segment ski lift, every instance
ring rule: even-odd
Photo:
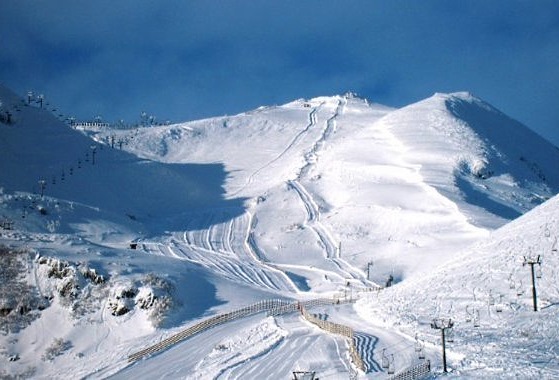
[[[382,351],[382,355],[381,364],[382,368],[389,368],[389,358],[386,356],[385,351],[387,349],[383,349]]]
[[[541,266],[537,266],[539,267],[536,270],[536,274],[535,272],[536,278],[540,279],[541,277],[542,279],[542,273]]]
[[[454,341],[454,333],[453,329],[447,329],[446,337],[446,341],[449,343],[453,343]]]
[[[466,314],[467,314],[466,318],[466,322],[471,322],[474,315],[474,312],[469,310],[469,306],[471,305],[466,305]]]
[[[479,310],[475,310],[475,314],[474,316],[473,323],[474,327],[480,327],[480,319]]]
[[[420,341],[418,339],[416,334],[415,340],[416,338],[415,346],[415,350],[416,352],[420,352],[422,348],[422,345]]]
[[[492,294],[490,290],[489,295],[488,302],[489,306],[491,306],[495,305],[495,299]]]
[[[415,351],[416,351],[418,355],[418,359],[425,359],[425,353],[423,348],[424,344],[418,338],[416,334],[415,340],[416,338],[415,347]]]
[[[503,310],[503,301],[502,303],[503,296],[501,293],[499,296],[499,301],[495,306],[495,308],[497,313],[501,313]]]
[[[521,296],[525,293],[524,292],[522,284],[522,282],[520,279],[519,284],[516,289],[516,292],[517,296]]]
[[[515,281],[512,278],[512,274],[510,278],[509,276],[509,288],[512,290],[514,290],[516,287]]]
[[[391,354],[390,363],[389,362],[388,373],[390,375],[395,373],[395,371],[394,356],[395,355]]]

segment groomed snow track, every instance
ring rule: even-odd
[[[148,252],[185,260],[204,266],[219,276],[232,281],[274,291],[298,292],[298,289],[284,272],[276,268],[271,264],[264,261],[263,255],[255,244],[254,240],[251,236],[251,232],[253,217],[251,213],[247,212],[223,222],[213,224],[213,220],[217,220],[218,213],[226,214],[228,210],[220,210],[211,215],[194,216],[187,228],[192,228],[182,233],[176,233],[168,242],[155,243],[143,242],[143,246]],[[203,218],[211,226],[207,229],[193,229],[197,218]]]

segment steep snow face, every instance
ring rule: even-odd
[[[518,216],[559,192],[559,173],[556,169],[559,159],[559,150],[521,124],[511,119],[481,100],[467,93],[436,94],[432,97],[389,114],[381,121],[405,147],[407,161],[422,167],[419,172],[426,182],[446,197],[455,202],[463,213],[476,225],[493,228],[499,225],[490,214],[502,218],[500,224]]]
[[[356,308],[362,317],[390,325],[395,324],[409,335],[415,335],[427,344],[437,344],[441,333],[430,328],[429,323],[434,318],[451,318],[455,321],[454,340],[448,347],[451,366],[459,369],[457,374],[474,378],[496,377],[503,378],[557,378],[558,372],[556,359],[559,355],[559,310],[557,306],[559,271],[558,237],[559,225],[559,195],[494,232],[485,240],[462,252],[450,263],[439,268],[434,268],[431,274],[405,282],[383,292],[374,304],[363,299]],[[538,312],[533,311],[531,267],[523,264],[526,260],[536,262],[539,255],[541,264],[534,267]]]

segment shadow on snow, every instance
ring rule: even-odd
[[[381,372],[383,371],[380,364],[375,360],[374,355],[374,351],[376,346],[378,342],[378,338],[374,336],[361,332],[354,332],[354,340],[357,350],[359,354],[363,360],[365,365],[365,373],[376,372]]]

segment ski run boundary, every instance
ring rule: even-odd
[[[355,344],[353,329],[347,326],[326,321],[318,318],[308,312],[307,308],[348,303],[352,303],[356,300],[350,299],[316,299],[305,301],[292,301],[277,299],[270,299],[261,301],[240,309],[227,313],[214,316],[187,328],[151,346],[136,352],[128,356],[128,362],[131,363],[164,350],[192,336],[205,331],[215,326],[249,316],[263,312],[267,312],[271,316],[276,316],[299,311],[304,318],[309,322],[328,332],[344,336],[349,340],[348,342],[351,360],[358,369],[365,371],[366,366],[359,353]]]

